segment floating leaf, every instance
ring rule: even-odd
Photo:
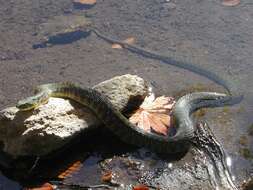
[[[79,161],[77,161],[69,167],[67,168],[68,169],[58,175],[59,180],[60,179],[64,179],[71,176],[74,173],[78,171],[79,171],[82,166],[82,163]]]
[[[171,120],[170,116],[173,105],[174,107],[175,101],[172,97],[168,97],[162,96],[155,99],[155,98],[154,94],[149,95],[151,96],[146,97],[144,101],[140,107],[129,119],[130,121],[138,127],[144,130],[149,132],[153,131],[159,134],[163,135],[167,135],[168,133],[168,129],[171,125]]]
[[[128,44],[134,44],[135,42],[135,38],[134,37],[130,37],[122,41]],[[122,46],[119,44],[115,43],[114,45],[113,43],[111,47],[114,49],[122,49]]]
[[[96,0],[73,0],[73,3],[78,3],[84,5],[94,5],[96,2]]]
[[[149,188],[147,186],[143,185],[137,185],[133,187],[133,190],[149,190]]]
[[[223,0],[222,3],[222,5],[227,6],[235,6],[239,4],[240,2],[240,0]]]

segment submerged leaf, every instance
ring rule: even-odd
[[[83,5],[94,5],[96,2],[96,0],[73,0],[74,3],[79,3]]]
[[[111,48],[112,47],[114,49],[122,49],[122,46],[119,44],[112,44]]]
[[[170,116],[172,108],[175,103],[174,99],[172,97],[168,97],[162,96],[155,99],[154,93],[150,96],[146,97],[144,101],[140,107],[129,119],[130,121],[138,127],[148,132],[152,131],[162,135],[166,135],[168,134],[168,130],[171,125],[171,120]]]
[[[133,37],[129,37],[122,42],[124,42],[128,44],[134,44],[135,42],[135,38]]]
[[[101,178],[102,181],[105,182],[111,182],[112,178],[112,171],[107,171],[109,172],[104,173]]]
[[[82,163],[79,161],[77,161],[74,163],[63,172],[58,175],[59,180],[60,179],[64,179],[73,175],[73,173],[77,172],[78,171],[79,171],[82,166]]]
[[[222,5],[227,6],[235,6],[239,4],[240,2],[240,0],[223,0],[222,3]]]
[[[147,186],[143,185],[137,185],[133,187],[133,190],[149,190],[149,188]]]
[[[24,190],[55,190],[56,189],[55,186],[54,186],[49,183],[46,183],[42,185],[42,186],[34,188],[24,188]]]
[[[135,42],[135,38],[134,37],[130,37],[122,41],[128,44],[134,44]],[[111,47],[114,49],[122,49],[122,46],[119,44],[115,43],[114,45],[113,43]]]

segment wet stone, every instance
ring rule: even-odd
[[[167,155],[167,159],[164,159],[158,155],[145,149],[139,149],[124,154],[107,156],[103,160],[103,153],[101,157],[101,154],[95,150],[97,156],[92,155],[84,161],[83,168],[68,178],[64,179],[64,182],[68,184],[77,184],[81,187],[98,184],[102,184],[101,177],[105,172],[111,172],[112,176],[111,182],[112,188],[116,186],[118,190],[132,189],[136,185],[142,184],[148,187],[152,190],[157,189],[165,190],[170,189],[179,189],[186,190],[190,189],[209,190],[219,188],[226,190],[232,189],[223,184],[222,180],[220,181],[219,177],[215,175],[217,171],[213,165],[212,161],[202,152],[194,148],[193,147],[186,155],[176,159]],[[91,174],[93,176],[92,180],[87,180]]]

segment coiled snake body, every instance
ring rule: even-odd
[[[228,94],[212,92],[197,92],[185,95],[178,100],[174,107],[172,112],[177,130],[176,134],[173,136],[162,136],[152,133],[147,132],[135,126],[117,110],[114,107],[110,101],[102,94],[90,88],[82,88],[71,83],[55,83],[38,86],[36,94],[18,102],[17,106],[21,111],[33,109],[35,107],[47,101],[50,96],[55,97],[69,98],[91,109],[95,114],[105,125],[108,128],[122,140],[127,143],[130,144],[147,147],[156,152],[165,153],[176,153],[185,151],[189,148],[191,139],[194,137],[195,125],[190,117],[192,112],[200,108],[226,105],[238,102],[242,99],[242,95],[237,91],[234,84],[230,81],[224,79],[218,75],[186,61],[178,60],[173,59],[173,56],[164,56],[154,52],[107,37],[95,29],[91,29],[91,32],[95,33],[97,36],[111,43],[116,43],[121,45],[132,52],[142,55],[146,57],[159,60],[165,63],[173,65],[196,73],[206,77],[223,86],[227,90]]]

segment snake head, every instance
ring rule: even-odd
[[[34,96],[29,97],[19,101],[18,102],[16,105],[17,108],[21,111],[26,111],[31,110],[36,108],[42,104],[44,104],[48,102],[48,98],[49,98],[47,94],[41,93],[38,94]]]
[[[18,103],[16,105],[17,108],[22,111],[25,111],[33,109],[37,107],[35,102],[28,98],[18,101]]]

